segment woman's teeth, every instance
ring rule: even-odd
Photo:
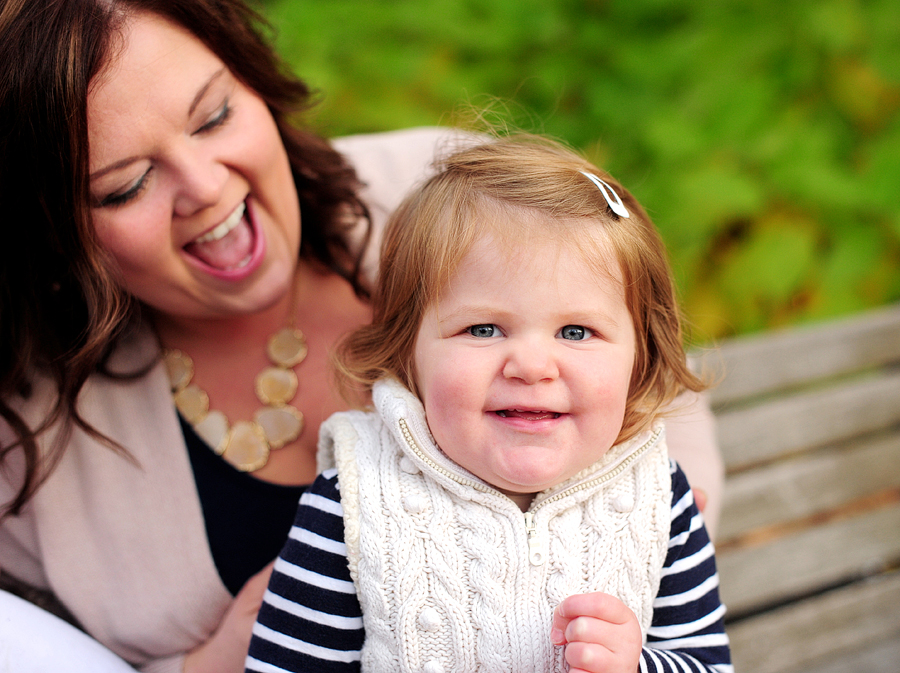
[[[239,224],[245,211],[245,204],[242,202],[227,219],[210,231],[194,240],[194,243],[205,243],[222,239]]]

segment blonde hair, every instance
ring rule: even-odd
[[[373,322],[349,335],[338,348],[335,360],[344,391],[360,385],[366,392],[381,377],[394,376],[416,392],[413,352],[422,316],[435,301],[477,238],[489,233],[512,246],[522,232],[498,231],[498,221],[545,220],[560,224],[553,237],[577,245],[587,261],[601,271],[617,261],[622,274],[626,304],[633,320],[637,348],[622,430],[617,441],[623,441],[639,433],[684,390],[700,391],[706,387],[688,368],[682,340],[682,331],[674,284],[663,243],[644,209],[617,181],[562,145],[529,136],[494,140],[458,151],[437,163],[437,173],[405,199],[387,224],[381,251],[381,266],[373,300]],[[616,216],[600,189],[582,171],[601,177],[618,194],[631,217]],[[493,218],[484,216],[498,209],[519,209],[546,216],[542,218]],[[613,249],[615,260],[602,251]],[[597,233],[606,245],[597,246]]]

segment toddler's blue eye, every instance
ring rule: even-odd
[[[468,327],[466,331],[473,336],[481,338],[489,338],[499,335],[499,330],[495,325],[489,324],[481,324],[479,325],[475,325]]]
[[[590,336],[591,332],[582,326],[576,325],[567,325],[561,329],[560,336],[564,339],[577,341],[586,339]]]

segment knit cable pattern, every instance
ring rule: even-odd
[[[668,539],[669,468],[662,439],[626,469],[609,471],[614,476],[601,484],[553,498],[537,497],[532,507],[537,536],[546,546],[548,560],[536,566],[530,562],[524,515],[508,497],[476,483],[473,476],[452,465],[432,442],[419,401],[397,384],[377,385],[374,398],[384,423],[376,415],[354,412],[339,414],[323,426],[322,446],[332,451],[339,474],[350,565],[362,605],[366,635],[362,658],[363,670],[435,673],[494,671],[565,671],[561,648],[554,648],[548,639],[553,610],[569,594],[603,590],[617,596],[635,611],[645,633],[648,627]],[[613,447],[610,458],[614,461],[635,453],[637,446]],[[594,476],[590,469],[575,479]]]

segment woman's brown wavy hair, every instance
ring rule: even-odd
[[[348,398],[356,390],[368,391],[381,376],[394,376],[416,392],[413,358],[416,338],[423,314],[437,299],[475,241],[488,232],[508,252],[528,256],[528,241],[548,238],[575,247],[598,273],[610,274],[610,263],[620,265],[626,302],[634,324],[637,348],[622,430],[617,441],[623,441],[641,432],[684,390],[700,391],[707,386],[688,369],[675,288],[664,245],[645,210],[618,182],[569,149],[545,139],[523,136],[492,141],[456,152],[439,162],[436,174],[402,203],[387,224],[382,246],[380,275],[373,296],[373,323],[354,332],[342,341],[334,359]],[[623,218],[614,213],[598,187],[580,172],[584,171],[600,177],[617,192],[631,217]],[[503,217],[490,217],[499,210]]]
[[[300,201],[303,227],[301,257],[318,261],[349,280],[361,297],[367,294],[360,280],[360,261],[346,243],[347,226],[369,216],[357,193],[360,186],[352,168],[322,139],[291,124],[290,118],[313,105],[310,89],[287,70],[271,48],[263,19],[240,0],[0,0],[0,130],[0,203],[2,207],[4,244],[0,246],[0,415],[14,432],[14,440],[0,445],[0,462],[16,447],[23,448],[27,470],[21,488],[5,509],[14,514],[27,502],[57,462],[74,425],[97,434],[79,415],[75,401],[89,375],[104,370],[116,340],[136,317],[139,307],[123,290],[94,234],[89,206],[87,100],[92,80],[115,51],[122,24],[131,12],[152,12],[187,29],[217,55],[243,83],[260,94],[271,110],[289,156]],[[29,427],[11,404],[13,396],[29,396],[31,377],[39,370],[51,376],[60,395],[40,427]],[[39,454],[36,436],[59,421],[63,428],[48,453]]]

